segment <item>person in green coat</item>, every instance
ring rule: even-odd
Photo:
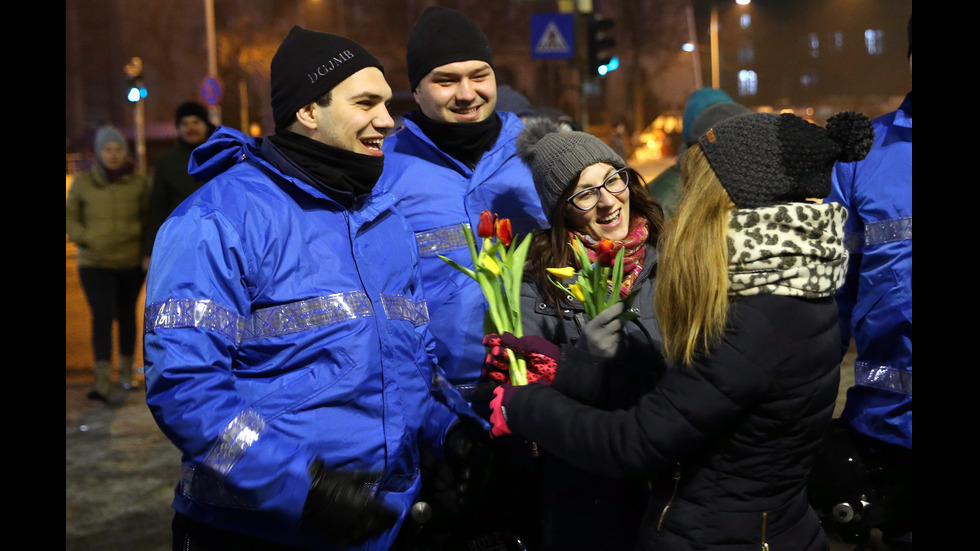
[[[150,189],[150,180],[136,169],[136,165],[128,154],[127,142],[119,130],[111,126],[102,126],[95,134],[95,161],[90,169],[75,176],[66,200],[66,234],[78,247],[77,259],[80,281],[92,314],[92,340],[95,362],[94,367],[95,383],[87,397],[108,403],[111,395],[113,322],[118,320],[118,364],[119,380],[123,388],[129,390],[136,386],[133,376],[133,362],[137,338],[136,305],[143,284],[145,273],[142,267],[141,240]]]

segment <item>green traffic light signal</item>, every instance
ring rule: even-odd
[[[602,75],[611,70],[608,66],[614,57],[612,50],[616,43],[611,31],[615,23],[611,20],[594,17],[588,22],[588,64],[590,73]]]

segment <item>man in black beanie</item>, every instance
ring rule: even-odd
[[[394,124],[385,106],[392,94],[379,61],[356,42],[344,37],[293,27],[270,64],[275,135],[259,140],[223,126],[190,156],[190,176],[207,183],[175,209],[158,231],[146,287],[144,353],[147,403],[160,428],[182,452],[182,473],[174,495],[174,548],[203,550],[258,549],[390,549],[421,488],[418,459],[421,447],[464,466],[489,434],[428,354],[428,318],[414,238],[393,208],[394,198],[370,194],[383,168],[382,141]],[[466,472],[460,471],[458,484],[466,484]]]
[[[150,198],[143,235],[144,270],[147,268],[157,230],[170,213],[185,199],[200,187],[201,183],[194,180],[188,173],[188,165],[191,153],[196,147],[205,142],[215,130],[214,125],[210,122],[206,108],[197,102],[189,101],[181,104],[177,107],[174,120],[177,131],[177,141],[171,149],[160,157],[154,167],[153,186]]]
[[[440,255],[472,269],[472,261],[462,230],[464,224],[477,229],[480,212],[487,210],[511,221],[515,235],[548,226],[528,168],[516,154],[516,138],[525,125],[516,113],[496,111],[497,91],[493,56],[487,35],[463,12],[431,5],[422,12],[410,32],[406,52],[409,82],[419,110],[403,116],[404,127],[384,143],[386,166],[376,190],[396,197],[399,211],[406,216],[417,240],[437,359],[454,386],[469,400],[480,380],[485,349],[483,344],[486,301],[479,285],[442,260]],[[432,523],[438,522],[440,510],[436,509]]]
[[[516,155],[515,141],[524,124],[516,114],[495,111],[497,96],[493,57],[487,36],[468,16],[456,10],[432,6],[424,10],[411,30],[407,46],[408,75],[419,110],[404,115],[405,127],[385,142],[386,167],[376,190],[396,196],[400,212],[407,217],[419,244],[437,357],[453,384],[466,391],[478,382],[482,368],[485,301],[478,284],[457,272],[438,256],[444,255],[464,266],[473,266],[461,228],[464,223],[476,229],[479,215],[485,209],[510,220],[516,234],[548,226],[529,171]]]

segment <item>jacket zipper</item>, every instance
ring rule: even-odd
[[[767,531],[767,512],[762,512],[762,540],[761,551],[769,551],[769,546],[766,540],[767,540],[766,529]]]
[[[675,472],[673,477],[674,481],[674,488],[671,496],[661,513],[657,526],[657,531],[661,532],[666,515],[674,500],[677,494],[679,486],[679,482],[681,477],[681,467],[680,463],[676,463]]]

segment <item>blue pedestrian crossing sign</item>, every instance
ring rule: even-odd
[[[562,59],[573,58],[575,51],[574,14],[535,14],[531,16],[531,56],[535,59]]]

